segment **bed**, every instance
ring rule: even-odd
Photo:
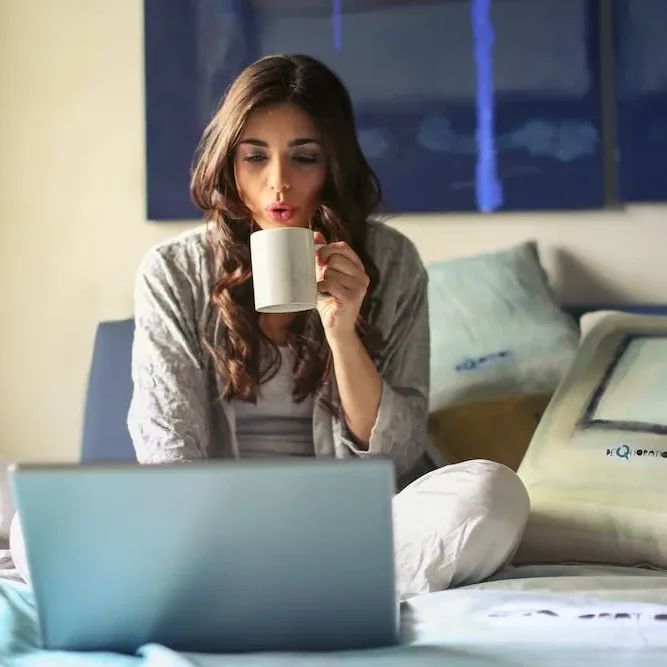
[[[392,667],[402,665],[413,667],[440,665],[460,667],[524,666],[559,667],[628,667],[664,665],[667,657],[667,573],[637,568],[569,565],[509,567],[484,583],[416,597],[404,604],[401,612],[402,644],[387,649],[323,654],[277,654],[209,655],[179,654],[157,645],[147,645],[135,656],[92,653],[47,652],[40,649],[36,612],[31,591],[14,570],[8,551],[0,552],[0,664],[9,667],[31,667],[35,665],[86,667],[263,667],[267,665],[312,666],[351,665]]]
[[[0,551],[0,664],[9,667],[31,667],[35,665],[86,667],[234,667],[356,665],[375,667],[447,665],[454,667],[596,667],[648,667],[667,664],[667,571],[645,568],[566,564],[536,565],[526,564],[509,566],[481,584],[417,596],[401,606],[402,641],[398,646],[374,651],[322,654],[184,655],[157,645],[146,645],[134,656],[94,653],[84,654],[41,651],[35,603],[29,587],[22,582],[7,551]],[[132,322],[103,323],[98,331],[89,385],[81,461],[125,460],[133,454],[124,423],[130,389],[129,362]],[[667,314],[666,307],[634,307],[623,310],[653,314]],[[527,319],[540,310],[524,297],[513,300],[514,305],[524,303]],[[505,322],[523,331],[528,329],[516,314]],[[514,279],[506,287],[528,285],[531,281]],[[591,308],[570,309],[576,318]],[[496,282],[481,279],[481,284],[498,289]],[[457,265],[455,279],[461,281],[461,267]],[[489,322],[490,329],[497,331],[497,323]],[[443,294],[452,295],[452,290],[443,288]],[[489,297],[479,298],[483,306]]]

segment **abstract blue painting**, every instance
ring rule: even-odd
[[[615,0],[614,11],[615,53],[615,83],[619,198],[621,202],[667,202],[667,47],[665,40],[667,33],[667,2],[663,0]]]
[[[187,219],[197,215],[188,195],[189,170],[199,136],[232,79],[250,62],[268,53],[303,52],[321,59],[341,77],[353,97],[360,143],[382,186],[387,212],[404,213],[578,209],[600,207],[603,200],[601,163],[598,0],[168,0],[145,0],[145,42],[148,217],[154,220]]]

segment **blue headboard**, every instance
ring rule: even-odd
[[[81,450],[81,461],[126,461],[135,459],[135,455],[129,435],[126,422],[132,390],[131,369],[131,351],[134,328],[134,319],[102,322],[98,326],[95,337],[85,403]]]

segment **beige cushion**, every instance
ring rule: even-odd
[[[568,373],[556,391],[536,431],[518,472],[530,494],[532,509],[522,544],[514,562],[589,562],[667,567],[667,318],[606,312],[589,319],[581,346]]]
[[[538,423],[551,397],[551,391],[505,396],[447,407],[432,413],[429,418],[429,429],[432,443],[448,463],[456,463],[477,459],[483,459],[501,463],[515,471],[522,459]]]

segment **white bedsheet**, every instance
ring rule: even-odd
[[[45,665],[52,667],[264,667],[271,664],[280,667],[322,667],[358,665],[365,667],[511,667],[662,667],[667,664],[667,576],[663,573],[623,568],[560,566],[508,568],[493,581],[464,588],[420,596],[405,604],[402,613],[404,645],[373,651],[340,652],[333,654],[291,654],[205,655],[179,654],[157,645],[146,645],[137,656],[43,652],[33,644],[35,632],[25,625],[35,611],[25,593],[27,586],[17,582],[17,576],[5,554],[0,551],[0,569],[4,566],[0,592],[4,592],[5,603],[0,612],[0,627],[6,634],[0,647],[0,664],[7,667],[30,667]],[[12,627],[21,630],[16,636],[11,636]]]
[[[591,596],[599,600],[621,600],[663,603],[667,604],[667,572],[643,568],[597,565],[529,565],[506,568],[486,582],[468,587],[468,589],[481,590],[542,592],[557,595]]]

